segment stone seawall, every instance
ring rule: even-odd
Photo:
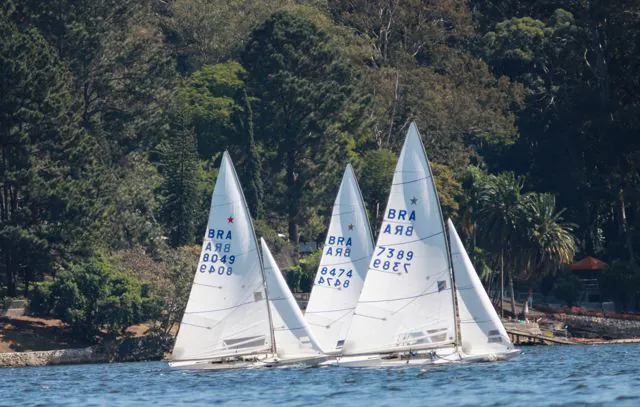
[[[576,337],[589,338],[602,338],[613,339],[636,338],[640,338],[640,321],[616,319],[612,318],[597,317],[561,314],[556,314],[555,318],[564,322],[568,325],[568,329],[571,334]]]
[[[14,367],[37,366],[63,364],[98,363],[108,362],[109,358],[106,354],[97,351],[95,347],[87,347],[89,348],[55,350],[47,351],[18,352],[12,353],[0,353],[0,367]]]

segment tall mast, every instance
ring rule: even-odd
[[[458,304],[456,290],[455,276],[453,272],[452,259],[450,241],[444,221],[442,211],[441,205],[435,181],[429,160],[417,126],[415,126],[420,139],[424,154],[425,154],[428,170],[431,177],[433,187],[438,204],[437,206],[439,214],[440,222],[443,231],[446,247],[448,267],[451,283],[451,288],[452,300],[454,308],[454,319],[455,341],[456,345],[461,346],[462,343],[461,338],[460,321]]]
[[[232,165],[234,175],[234,179],[238,186],[244,207],[249,215],[249,222],[251,223],[252,237],[256,249],[259,253],[258,257],[259,259],[259,263],[262,279],[262,286],[264,290],[270,329],[271,347],[271,352],[276,355],[276,346],[273,320],[271,312],[271,306],[269,301],[268,290],[266,284],[266,279],[262,255],[260,253],[257,238],[253,224],[253,220],[247,205],[243,190],[239,184],[239,180],[234,166]],[[229,155],[227,150],[223,154]]]

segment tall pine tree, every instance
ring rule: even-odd
[[[179,110],[173,114],[172,127],[164,153],[165,177],[164,189],[166,200],[163,209],[163,218],[168,230],[169,243],[175,246],[180,246],[193,242],[195,238],[198,173],[198,160],[195,136],[188,117],[183,111]]]
[[[319,29],[311,22],[288,12],[278,12],[273,15],[260,27],[254,30],[242,56],[242,61],[249,75],[250,93],[257,98],[258,133],[261,140],[270,150],[277,151],[276,165],[272,169],[275,173],[284,168],[286,190],[284,199],[290,240],[294,246],[296,256],[299,243],[299,225],[305,222],[304,196],[309,193],[310,182],[323,171],[316,166],[326,160],[327,144],[330,140],[330,127],[335,124],[354,92],[352,84],[355,74],[352,68],[336,49],[329,47],[328,35]]]

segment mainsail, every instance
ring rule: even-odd
[[[290,359],[321,356],[323,352],[314,338],[300,310],[265,241],[261,238],[261,243],[269,301],[270,302],[277,356],[284,359]]]
[[[396,167],[386,210],[364,285],[355,312],[343,351],[344,355],[350,355],[436,348],[456,343],[456,332],[454,297],[449,254],[439,202],[431,170],[416,126],[413,122],[410,127]]]
[[[333,208],[332,216],[319,265],[305,314],[305,318],[325,352],[335,352],[340,350],[343,346],[366,275],[373,248],[373,238],[361,193],[352,166],[347,164]]]
[[[513,348],[508,335],[485,290],[474,268],[450,218],[447,223],[451,247],[453,268],[456,282],[456,292],[458,300],[459,313],[462,342],[462,350],[465,355],[475,355],[505,352]]]
[[[187,305],[173,351],[173,361],[213,359],[228,356],[250,354],[272,350],[272,332],[261,260],[251,219],[237,176],[229,155],[225,151],[212,197],[208,222],[200,257]]]

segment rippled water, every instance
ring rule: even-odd
[[[623,405],[640,406],[640,344],[587,346],[583,345],[524,348],[524,354],[509,362],[443,366],[424,369],[351,369],[336,367],[300,369],[268,369],[200,372],[173,371],[163,362],[0,369],[0,405],[96,405],[100,406],[159,405],[267,405],[290,406],[319,405],[353,406],[420,405]]]

